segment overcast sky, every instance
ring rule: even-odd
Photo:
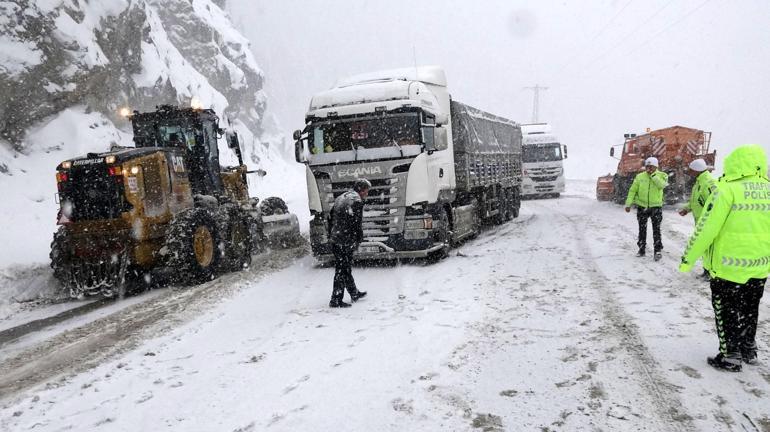
[[[622,134],[679,125],[713,131],[712,145],[722,159],[732,147],[744,143],[770,144],[770,7],[770,0],[714,0],[476,1],[406,0],[368,1],[230,0],[230,11],[237,26],[252,40],[254,51],[266,75],[269,106],[287,132],[303,127],[304,114],[313,93],[332,87],[337,78],[361,72],[421,64],[437,64],[445,67],[453,99],[525,123],[532,120],[532,92],[523,88],[537,84],[549,87],[541,95],[540,121],[549,121],[563,142],[569,146],[568,177],[591,177],[613,171],[617,162],[609,157],[609,146],[622,143]]]

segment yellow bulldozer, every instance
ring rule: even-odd
[[[93,153],[59,163],[56,176],[60,206],[58,218],[59,229],[54,235],[50,256],[54,275],[73,297],[97,294],[112,296],[156,282],[190,284],[212,279],[220,273],[242,269],[250,265],[252,255],[270,245],[294,244],[301,241],[296,215],[289,213],[284,201],[273,196],[261,202],[248,194],[247,173],[265,174],[263,170],[249,171],[244,163],[237,133],[220,128],[218,115],[211,109],[182,108],[164,105],[151,112],[130,114],[135,147],[118,147],[104,153]],[[218,139],[224,137],[237,156],[240,165],[233,167],[222,167],[219,162]]]

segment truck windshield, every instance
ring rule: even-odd
[[[522,159],[524,163],[559,161],[563,159],[562,156],[561,145],[558,143],[551,143],[549,144],[527,145],[523,146],[523,150]]]
[[[406,113],[394,115],[359,119],[344,119],[339,121],[320,124],[313,127],[309,137],[310,150],[314,154],[330,153],[345,151],[371,149],[386,147],[400,147],[412,145],[420,145],[420,118],[418,113]]]

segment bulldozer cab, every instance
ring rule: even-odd
[[[219,196],[224,194],[224,188],[220,174],[220,168],[217,140],[220,130],[218,124],[219,119],[212,109],[180,108],[163,104],[154,112],[140,113],[135,111],[131,117],[136,147],[154,147],[183,149],[185,156],[185,163],[189,172],[189,177],[193,194]]]

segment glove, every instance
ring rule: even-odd
[[[694,266],[695,265],[685,262],[684,258],[683,258],[678,270],[683,273],[687,273],[691,271]]]

